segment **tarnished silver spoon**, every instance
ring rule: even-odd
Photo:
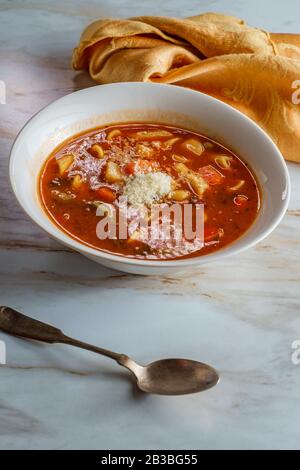
[[[177,395],[194,393],[206,390],[217,384],[219,380],[219,376],[215,369],[206,364],[191,360],[183,359],[165,359],[154,362],[146,366],[142,366],[138,364],[126,355],[114,352],[88,344],[64,335],[62,331],[54,327],[24,315],[8,307],[0,307],[0,329],[4,332],[12,335],[44,342],[49,343],[62,343],[88,350],[113,359],[122,366],[128,369],[132,372],[136,379],[138,387],[144,392],[155,394],[168,395]]]

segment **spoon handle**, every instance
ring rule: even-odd
[[[0,330],[11,335],[22,337],[24,338],[36,340],[48,343],[62,343],[85,349],[116,360],[118,363],[123,364],[127,358],[124,354],[120,354],[112,351],[94,346],[77,340],[67,336],[60,330],[52,326],[29,317],[8,307],[2,306],[0,309]]]

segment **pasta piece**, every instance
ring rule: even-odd
[[[244,186],[245,182],[244,180],[239,180],[235,186],[230,187],[226,188],[230,191],[236,191],[240,189]]]
[[[71,182],[72,188],[72,189],[77,190],[79,189],[82,183],[82,177],[79,175],[75,175],[72,179],[72,184]]]
[[[175,190],[170,194],[170,198],[175,201],[180,202],[185,201],[189,199],[191,195],[190,191],[186,190],[178,189],[180,190]]]
[[[188,162],[189,160],[185,157],[180,155],[174,154],[172,156],[172,160],[177,162],[184,163]]]
[[[182,163],[178,163],[174,166],[179,175],[185,178],[190,184],[193,190],[196,194],[198,197],[202,198],[203,194],[207,190],[209,186],[208,184],[200,175],[193,171],[188,169],[188,167]]]
[[[98,144],[94,144],[92,147],[93,154],[98,158],[101,159],[104,157],[104,151],[102,147]]]
[[[239,195],[234,198],[234,204],[236,204],[238,206],[243,207],[247,204],[248,198],[247,196],[243,195]]]
[[[182,143],[185,148],[197,155],[200,156],[205,150],[204,146],[199,140],[195,139],[189,139]]]
[[[113,129],[112,132],[111,130],[107,136],[107,140],[111,141],[112,140],[116,137],[120,136],[121,135],[121,131],[118,129]]]
[[[74,155],[70,154],[67,154],[62,157],[56,160],[59,167],[59,173],[61,177],[69,168],[72,164],[74,160]]]
[[[123,175],[118,164],[114,162],[108,160],[105,172],[105,178],[108,183],[114,183],[119,182],[123,180]]]
[[[162,129],[157,129],[159,130],[151,130],[139,131],[134,134],[134,137],[139,140],[140,139],[154,139],[164,137],[171,137],[174,135],[170,132]]]
[[[215,163],[221,168],[226,170],[230,169],[232,158],[232,157],[225,155],[220,155],[215,158]]]
[[[173,137],[175,138],[168,139],[168,140],[163,142],[162,144],[162,148],[165,150],[167,150],[171,148],[172,148],[173,145],[181,139],[178,137]]]

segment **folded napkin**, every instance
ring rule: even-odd
[[[222,100],[241,111],[257,122],[272,138],[287,160],[300,162],[300,35],[282,34],[272,34],[246,25],[244,21],[235,17],[209,13],[183,19],[150,16],[125,19],[105,19],[95,21],[84,30],[79,43],[73,53],[73,66],[75,70],[88,69],[92,78],[99,83],[106,83],[126,81],[147,81],[180,85],[198,90]]]

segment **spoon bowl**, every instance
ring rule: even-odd
[[[206,390],[216,385],[219,381],[219,376],[216,370],[210,366],[206,364],[192,360],[182,359],[163,359],[152,363],[143,368],[143,372],[137,375],[137,384],[142,391],[149,393],[163,395],[179,395],[195,393]]]

